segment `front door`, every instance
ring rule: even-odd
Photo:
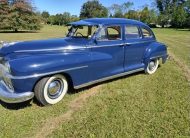
[[[95,80],[114,75],[125,72],[124,71],[124,49],[122,37],[122,26],[118,25],[114,25],[110,26],[106,26],[102,28],[99,32],[97,36],[96,41],[91,47],[91,56],[92,60],[91,65],[92,81]]]

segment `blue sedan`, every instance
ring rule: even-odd
[[[35,96],[42,105],[50,105],[58,103],[65,95],[70,87],[77,89],[100,82],[140,71],[144,71],[148,74],[152,74],[155,73],[159,65],[159,61],[165,63],[168,57],[166,44],[157,42],[154,34],[150,28],[145,24],[139,21],[116,18],[95,18],[91,19],[86,19],[68,24],[69,28],[67,36],[64,38],[44,40],[17,42],[3,44],[0,50],[0,100],[9,103],[20,103],[31,99]]]

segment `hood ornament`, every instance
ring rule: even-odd
[[[9,43],[4,41],[0,41],[0,48],[8,46],[11,46],[16,44],[20,42],[19,41],[11,42]]]
[[[5,42],[4,41],[0,41],[0,48],[2,48]]]

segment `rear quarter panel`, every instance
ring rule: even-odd
[[[167,46],[166,48],[165,44],[161,43],[155,41],[155,42],[150,43],[147,48],[144,55],[144,59],[143,59],[146,66],[151,59],[162,58],[163,63],[165,62],[168,56],[167,53]]]

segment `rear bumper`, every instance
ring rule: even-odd
[[[168,54],[163,56],[162,57],[162,61],[163,65],[169,58],[169,55]]]
[[[1,80],[0,81],[0,100],[6,103],[19,103],[27,101],[33,98],[34,97],[34,93],[32,92],[16,93],[9,90],[5,83]]]

